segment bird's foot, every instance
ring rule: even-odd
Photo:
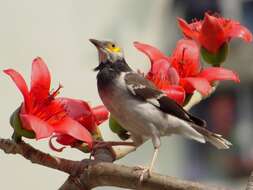
[[[139,178],[139,182],[142,183],[144,181],[145,177],[150,177],[151,176],[151,172],[150,167],[137,166],[133,169],[136,171],[142,170],[139,172],[141,172]]]

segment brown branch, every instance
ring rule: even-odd
[[[145,179],[140,185],[139,180],[140,172],[134,168],[110,163],[97,163],[97,164],[89,166],[87,170],[80,176],[81,181],[87,181],[86,185],[91,188],[102,186],[113,186],[131,189],[150,190],[158,189],[163,190],[204,190],[216,190],[219,188],[207,186],[196,182],[185,181],[178,179],[174,177],[164,176],[158,174],[154,174],[150,177]]]
[[[56,157],[50,155],[38,150],[27,144],[23,142],[19,143],[18,144],[11,140],[5,139],[0,139],[0,147],[5,153],[12,154],[19,154],[34,163],[62,171],[71,175],[68,179],[60,189],[61,190],[84,190],[88,190],[100,186],[113,186],[134,189],[145,189],[149,190],[154,189],[186,190],[216,190],[219,188],[207,186],[196,182],[184,181],[173,177],[158,175],[160,174],[154,174],[150,177],[145,179],[140,185],[139,182],[140,171],[130,167],[108,163],[113,161],[113,156],[110,150],[104,149],[99,149],[95,152],[94,156],[96,160],[92,160],[74,161]]]
[[[52,156],[34,148],[28,144],[24,142],[16,143],[13,141],[8,139],[4,139],[0,138],[0,149],[2,149],[5,153],[10,154],[18,154],[31,161],[31,162],[51,168],[62,171],[69,174],[73,175],[81,171],[80,162],[78,161],[74,161],[56,157]]]

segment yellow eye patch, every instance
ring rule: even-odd
[[[117,45],[110,43],[108,43],[107,48],[109,50],[112,52],[120,52],[121,51],[120,47],[117,46]]]

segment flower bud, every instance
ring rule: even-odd
[[[125,130],[112,116],[110,116],[109,121],[109,126],[112,132],[117,134],[121,140],[125,140],[129,139],[130,135],[129,136],[128,131]]]
[[[22,125],[19,115],[20,109],[20,107],[18,107],[12,114],[10,118],[10,124],[13,128],[14,129],[14,133],[13,138],[14,140],[18,138],[16,137],[23,137],[21,136],[32,139],[35,138],[35,133],[33,131],[29,131],[23,128]]]

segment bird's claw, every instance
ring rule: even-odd
[[[137,166],[133,169],[136,171],[141,170],[141,172],[139,178],[139,182],[142,183],[144,181],[145,177],[150,177],[151,175],[151,171],[149,167]]]

